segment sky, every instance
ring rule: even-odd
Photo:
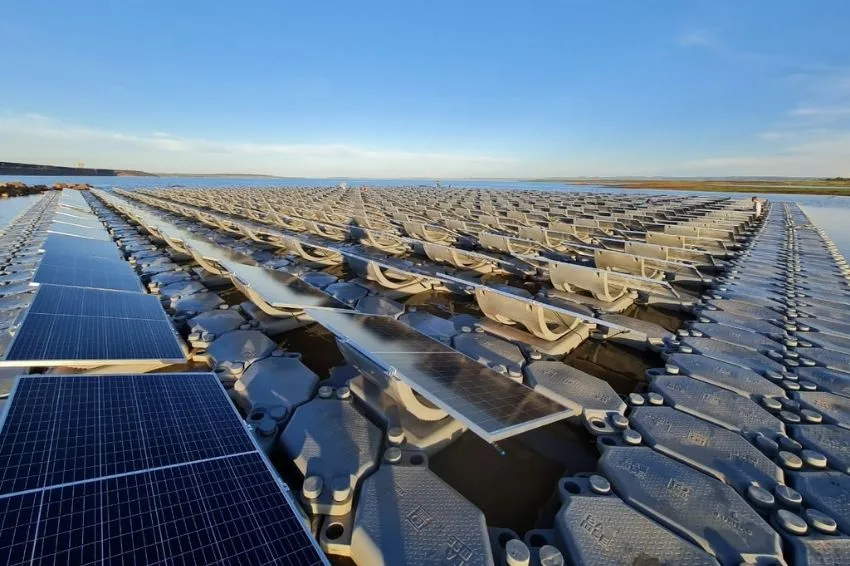
[[[582,0],[274,1],[223,2],[136,0],[53,2],[4,2],[0,28],[0,160],[183,173],[250,173],[313,177],[528,178],[578,176],[725,176],[729,175],[850,176],[850,3],[845,0],[642,0],[600,1]]]

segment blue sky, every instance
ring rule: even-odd
[[[453,0],[357,2],[170,2],[129,0],[65,2],[5,2],[0,27],[0,160],[142,169],[150,171],[267,173],[294,176],[524,177],[598,175],[850,175],[850,3],[845,0],[569,1]]]

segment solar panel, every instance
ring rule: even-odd
[[[76,210],[74,209],[60,208],[55,212],[54,220],[81,224],[93,227],[104,226],[96,215]]]
[[[50,375],[20,378],[0,436],[0,494],[25,490],[251,451],[253,447],[216,378],[209,374],[150,374],[143,376],[124,376]]]
[[[22,326],[17,332],[0,367],[7,366],[48,366],[73,365],[84,362],[88,365],[101,365],[112,362],[140,363],[145,361],[167,363],[185,362],[185,354],[179,344],[173,329],[168,321],[138,320],[28,314]]]
[[[0,495],[0,564],[193,564],[224,563],[317,565],[327,563],[301,521],[284,486],[274,476],[215,376],[209,373],[108,376],[19,376],[0,433],[2,488]]]
[[[121,257],[118,249],[113,241],[84,239],[71,235],[67,235],[51,233],[44,242],[41,247],[44,251],[53,251],[59,254],[94,257],[103,257],[113,259],[117,259]]]
[[[32,281],[37,283],[101,289],[132,291],[140,293],[144,291],[138,278],[132,268],[124,260],[114,259],[83,257],[72,255],[63,255],[53,252],[48,252],[44,256]]]
[[[47,285],[41,285],[21,326],[17,331],[1,365],[71,365],[81,362],[91,365],[99,362],[122,361],[185,361],[185,355],[176,335],[156,297],[139,293]]]
[[[409,385],[418,393],[470,427],[477,434],[486,440],[493,442],[572,416],[574,412],[543,395],[484,366],[390,317],[346,313],[342,311],[316,310],[308,309],[308,313],[320,324],[344,340],[349,345],[388,370],[391,374]]]
[[[61,224],[73,226],[90,230],[104,232],[105,228],[102,222],[93,214],[86,214],[80,213],[74,214],[70,214],[58,211],[54,215],[53,224]]]
[[[35,494],[21,494],[0,500],[0,512],[6,520],[0,533],[0,564],[235,564],[318,565],[326,563],[259,455],[255,453],[49,489]]]
[[[60,206],[76,209],[81,211],[90,212],[90,207],[81,193],[75,190],[63,190],[59,198]]]
[[[346,305],[312,286],[293,275],[256,266],[252,266],[234,262],[222,260],[218,262],[235,278],[234,282],[248,294],[254,293],[270,305],[277,308],[319,308],[348,309]]]
[[[487,285],[442,273],[436,274],[440,280],[454,284],[459,284],[469,290],[481,290],[489,294],[500,295],[508,299],[523,302],[530,306],[536,306],[552,312],[566,315],[572,318],[614,330],[627,331],[630,330],[621,325],[590,316],[574,310],[532,299]]]
[[[165,319],[165,314],[157,298],[147,294],[47,285],[41,285],[29,313],[56,315],[133,319],[160,320]]]
[[[363,351],[377,355],[386,354],[455,353],[455,351],[439,342],[390,317],[360,314],[352,312],[326,312],[316,311],[316,316],[311,309],[310,314],[320,324],[338,336],[357,344]]]
[[[106,230],[102,226],[98,228],[92,228],[74,224],[57,221],[53,221],[47,228],[48,232],[88,239],[112,242],[111,238]]]
[[[253,265],[257,263],[249,256],[242,253],[236,252],[225,246],[207,241],[199,237],[195,237],[188,240],[183,240],[193,253],[199,254],[202,258],[220,263],[223,260],[239,263]]]

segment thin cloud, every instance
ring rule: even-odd
[[[695,174],[712,175],[761,175],[803,177],[826,177],[850,175],[850,131],[805,131],[801,130],[794,133],[766,132],[770,139],[781,143],[779,148],[763,155],[719,156],[695,160],[682,164],[685,170]]]
[[[683,47],[690,47],[715,48],[718,46],[717,42],[707,31],[701,30],[693,30],[680,34],[677,38],[677,43]]]
[[[231,142],[178,136],[159,131],[148,134],[125,133],[94,129],[36,115],[0,114],[0,152],[7,156],[19,155],[19,161],[54,163],[58,160],[96,162],[105,167],[181,172],[221,172],[223,168],[241,172],[270,173],[295,176],[396,176],[446,177],[453,175],[503,175],[512,169],[516,170],[519,160],[510,157],[444,152],[420,152],[397,149],[371,148],[339,143],[312,144]]]
[[[796,117],[811,117],[828,118],[850,116],[850,106],[802,106],[796,108],[790,112],[790,115]]]

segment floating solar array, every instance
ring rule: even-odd
[[[160,365],[185,361],[185,351],[157,298],[146,294],[131,266],[124,261],[110,235],[79,192],[63,191],[53,212],[47,215],[39,245],[43,253],[31,256],[36,266],[30,282],[37,291],[31,305],[19,319],[19,324],[7,329],[11,335],[0,365],[22,367],[67,365],[85,367],[136,363]]]
[[[427,564],[440,559],[467,564],[681,564],[850,564],[850,483],[847,464],[849,328],[839,317],[850,302],[850,267],[795,206],[772,205],[757,219],[749,203],[720,197],[595,195],[509,191],[342,189],[257,190],[253,189],[140,191],[120,197],[96,193],[209,271],[228,277],[254,303],[302,311],[335,334],[343,356],[362,373],[342,386],[332,371],[331,383],[298,407],[283,429],[288,442],[277,444],[305,477],[302,502],[313,511],[322,547],[362,564]],[[449,422],[508,448],[518,443],[570,468],[576,446],[554,438],[577,424],[598,441],[597,470],[557,482],[562,505],[552,523],[518,533],[495,532],[490,556],[487,526],[498,519],[478,513],[491,502],[458,481],[444,488],[430,479],[429,457],[457,437]],[[667,366],[650,370],[633,392],[570,366],[542,347],[565,334],[580,342],[591,336],[594,360],[608,374],[603,356],[627,340],[660,353]],[[336,308],[326,297],[344,286],[383,300],[382,292],[414,295],[430,289],[475,292],[479,310],[491,320],[464,313],[443,319],[424,309],[392,312],[399,320]],[[253,378],[259,369],[257,351],[275,361],[272,342],[255,349],[260,332],[240,329],[206,341],[198,329],[196,343],[222,361],[216,346],[251,345],[239,358]],[[650,338],[660,325],[621,314],[637,299],[697,314],[698,320]],[[389,448],[378,458],[378,441],[354,434],[353,422],[374,427],[380,420]],[[573,421],[504,442],[500,440],[567,417]],[[350,269],[326,269],[324,284],[303,269],[344,264]],[[434,459],[434,471],[459,457],[454,449]],[[370,313],[360,300],[337,294],[346,304]],[[445,531],[461,515],[465,526],[446,538]],[[366,280],[334,283],[340,271]],[[378,468],[359,483],[349,472]],[[243,393],[249,380],[232,372]],[[219,253],[229,247],[251,259]],[[315,281],[326,293],[302,286]],[[535,336],[514,331],[521,324]]]
[[[15,384],[0,432],[0,564],[271,564],[309,566],[327,563],[299,517],[285,488],[258,450],[215,375],[207,373],[95,376],[20,376]]]

